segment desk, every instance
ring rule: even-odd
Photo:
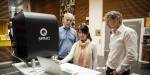
[[[61,64],[60,66],[62,70],[62,71],[67,72],[73,71],[79,73],[77,74],[75,75],[100,75],[103,73],[96,71],[86,68],[82,67],[72,64],[68,63],[63,63],[65,64]],[[28,67],[24,64],[26,63],[20,62],[22,63],[17,63],[13,64],[11,64],[24,74],[27,75],[51,75],[46,73],[45,73],[43,69],[39,66],[38,66],[34,68]]]
[[[25,75],[46,75],[44,72],[44,70],[40,66],[36,66],[35,68],[29,67],[24,62],[21,62],[21,63],[15,63],[15,64],[12,64],[13,67],[17,68],[23,74]],[[48,75],[48,74],[47,75]]]
[[[101,75],[101,72],[100,72],[86,68],[78,66],[73,64],[67,63],[63,64],[60,65],[62,70],[63,71],[67,72],[71,70],[72,71],[74,71],[78,73],[77,75]]]

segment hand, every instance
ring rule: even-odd
[[[110,74],[115,75],[120,75],[118,72],[114,71]]]
[[[62,64],[62,62],[60,60],[56,59],[52,61],[56,62],[54,63]]]

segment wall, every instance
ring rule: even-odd
[[[8,22],[9,17],[9,13],[8,0],[0,0],[0,26],[3,21],[4,22]],[[1,22],[1,21],[2,21],[2,22]]]
[[[150,0],[103,0],[104,2],[103,1],[104,5],[104,8],[103,6],[104,11],[103,14],[104,14],[109,11],[115,10],[119,11],[123,14],[123,18],[127,19],[132,18],[140,18],[148,16],[148,12],[150,12]]]
[[[32,13],[33,12],[37,12],[42,13],[52,14],[56,15],[56,16],[59,21],[60,17],[60,2],[59,1],[61,0],[35,0],[37,1],[33,0],[30,0],[31,8]]]
[[[89,0],[75,0],[75,19],[76,27],[77,27],[83,23],[84,22],[85,22],[87,16],[88,18],[89,14]]]

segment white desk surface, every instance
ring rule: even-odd
[[[101,75],[102,73],[97,71],[82,67],[72,64],[68,63],[63,63],[65,64],[61,64],[60,66],[62,70],[63,71],[67,72],[72,73],[71,71],[73,71],[74,74],[74,72],[78,73],[74,75]],[[37,66],[34,68],[30,67],[26,67],[28,66],[24,64],[26,63],[22,62],[21,63],[17,63],[13,64],[11,64],[24,74],[27,75],[49,75],[51,74],[46,74],[42,68],[43,67]]]
[[[21,72],[25,75],[43,75],[44,71],[40,66],[34,67],[36,68],[29,67],[23,62],[19,63],[11,64],[15,67]]]

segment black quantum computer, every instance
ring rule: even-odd
[[[15,41],[15,48],[16,48],[15,52],[16,56],[24,60],[24,61],[28,61],[32,59],[36,58],[36,56],[49,57],[57,54],[58,52],[58,34],[58,22],[56,16],[55,16],[51,14],[46,14],[31,12],[20,12],[14,17],[12,21],[13,25],[13,34]]]

